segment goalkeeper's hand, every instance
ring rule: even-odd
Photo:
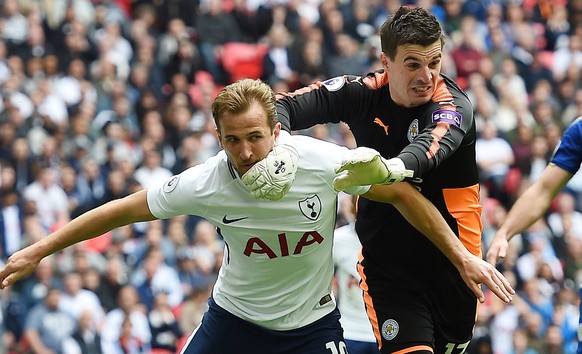
[[[403,161],[399,158],[384,159],[376,150],[365,147],[360,147],[350,150],[344,155],[341,165],[336,168],[336,173],[344,172],[335,178],[333,182],[333,186],[336,191],[342,191],[351,187],[375,184],[390,184],[404,180],[404,179],[413,177],[414,172],[405,168]]]
[[[252,166],[241,178],[253,196],[258,199],[279,200],[288,192],[295,178],[297,167],[298,154],[288,133],[281,130],[278,142],[267,156]],[[283,139],[280,138],[283,134]]]

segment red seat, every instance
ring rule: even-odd
[[[265,44],[253,44],[237,42],[223,44],[221,55],[221,62],[225,70],[229,73],[231,82],[234,82],[243,78],[248,78],[257,79],[261,77],[263,72],[263,65],[262,63],[264,55],[268,52],[268,46]]]

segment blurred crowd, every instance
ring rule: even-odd
[[[379,68],[379,27],[401,4],[428,8],[441,22],[447,36],[442,71],[455,79],[473,101],[478,130],[477,161],[480,170],[484,228],[483,245],[485,253],[492,235],[517,196],[538,177],[558,143],[564,128],[582,113],[582,0],[413,0],[0,0],[0,259],[3,263],[13,252],[41,238],[87,210],[163,180],[214,155],[219,150],[209,106],[222,86],[244,77],[262,78],[278,92],[291,91],[319,80],[343,74],[363,74]],[[41,261],[35,273],[0,294],[1,321],[0,353],[174,353],[199,322],[222,260],[223,244],[214,227],[203,219],[185,216],[168,220],[134,224],[79,244]],[[519,293],[510,305],[490,296],[480,307],[474,339],[467,353],[524,354],[575,353],[578,320],[578,289],[582,281],[582,173],[572,179],[543,218],[512,242],[511,254],[499,265]],[[353,147],[354,141],[348,129],[341,125],[320,125],[301,133]],[[338,210],[338,227],[351,220],[349,197]]]

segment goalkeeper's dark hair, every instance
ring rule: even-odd
[[[440,40],[442,49],[445,44],[445,36],[437,18],[425,9],[420,7],[412,8],[401,6],[395,13],[384,22],[380,29],[381,47],[382,51],[393,61],[396,56],[398,47],[402,45],[409,44],[424,46],[428,46]]]
[[[269,125],[272,131],[277,123],[276,104],[275,94],[269,85],[258,79],[241,79],[225,87],[219,92],[212,105],[212,112],[217,128],[220,128],[220,121],[222,117],[227,114],[239,114],[249,110],[254,102],[258,102],[262,106],[265,111]]]

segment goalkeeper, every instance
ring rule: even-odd
[[[483,296],[477,284],[481,281],[500,289],[496,294],[508,302],[512,290],[507,281],[494,267],[467,252],[434,208],[409,184],[346,187],[346,183],[366,183],[369,178],[383,182],[387,177],[384,162],[374,150],[352,150],[308,137],[287,137],[287,144],[275,144],[280,135],[280,123],[276,123],[275,95],[269,86],[257,80],[245,79],[229,85],[219,93],[211,108],[217,126],[217,135],[224,150],[204,163],[184,171],[161,184],[108,203],[81,215],[65,226],[32,245],[14,253],[0,272],[0,288],[4,288],[32,272],[43,257],[79,242],[132,222],[166,219],[182,214],[196,214],[216,225],[226,244],[224,260],[209,300],[209,310],[204,315],[200,327],[193,332],[181,353],[304,354],[346,353],[339,314],[332,291],[333,274],[332,241],[337,207],[337,190],[333,188],[337,165],[353,164],[351,175],[340,175],[335,186],[372,198],[382,189],[382,200],[392,203],[412,220],[420,220],[414,224],[432,238],[454,263],[477,296]],[[249,183],[262,183],[253,172],[257,170],[287,176],[295,181],[283,196],[276,193],[269,197],[274,200],[256,199],[240,179],[253,179]],[[375,174],[361,173],[367,165]],[[295,151],[300,159],[293,158]]]
[[[479,203],[479,178],[475,155],[476,128],[472,104],[466,94],[452,79],[441,73],[446,35],[436,17],[421,6],[409,7],[402,6],[385,21],[380,29],[382,69],[361,76],[343,75],[310,85],[292,92],[278,94],[277,116],[286,130],[301,130],[319,124],[343,122],[349,126],[358,146],[372,148],[385,157],[390,180],[395,181],[405,178],[405,169],[414,170],[413,178],[408,180],[437,208],[452,230],[471,253],[481,257],[482,207]],[[375,330],[376,339],[382,353],[441,354],[464,352],[472,339],[478,312],[477,300],[466,286],[452,263],[430,242],[392,205],[360,197],[355,227],[363,247],[359,267],[369,316]],[[268,188],[251,185],[253,194],[263,198],[265,193],[275,194]]]

